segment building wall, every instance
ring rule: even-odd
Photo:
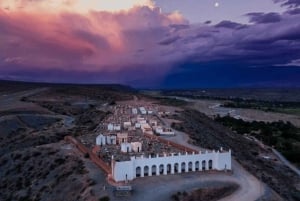
[[[142,150],[142,143],[140,142],[131,142],[131,147],[134,152],[141,152]]]
[[[96,145],[106,145],[106,136],[105,136],[101,134],[97,136],[96,141]]]
[[[112,135],[113,136],[105,136],[101,134],[97,136],[96,141],[96,145],[100,145],[103,146],[101,145],[112,144],[116,144],[116,136]]]
[[[125,143],[121,143],[121,152],[127,153],[132,151],[132,147],[130,143],[126,142]]]
[[[113,131],[114,129],[114,125],[110,123],[110,124],[107,125],[107,130],[109,131]]]
[[[212,170],[216,170],[221,171],[226,169],[231,171],[231,151],[222,153],[212,151],[214,152],[209,152],[193,154],[177,155],[158,157],[158,156],[150,158],[140,157],[132,157],[130,161],[115,162],[114,160],[112,163],[112,171],[114,180],[118,182],[119,181],[132,180],[138,177],[150,176],[159,175],[163,174],[163,175],[194,171]]]
[[[116,144],[117,138],[115,135],[110,135],[112,136],[106,136],[106,143],[109,144]]]

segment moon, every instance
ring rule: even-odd
[[[216,8],[220,6],[220,3],[219,2],[215,2],[214,7],[216,7]]]

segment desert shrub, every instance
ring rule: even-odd
[[[110,201],[110,198],[108,196],[104,196],[104,197],[99,198],[99,201]]]
[[[178,195],[177,194],[173,194],[171,197],[171,199],[175,201],[179,201],[180,200]]]
[[[57,158],[56,160],[55,158],[55,163],[59,164],[60,165],[65,163],[65,159],[61,158]]]

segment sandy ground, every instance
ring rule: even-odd
[[[243,120],[248,121],[254,121],[252,120],[268,122],[283,120],[284,121],[289,121],[293,124],[298,127],[300,127],[300,117],[296,115],[284,114],[282,113],[266,112],[259,110],[252,109],[230,108],[225,108],[229,110],[234,110],[234,113],[242,118]],[[222,101],[214,100],[196,100],[186,99],[192,103],[193,103],[190,107],[204,113],[209,116],[213,116],[217,114],[216,113],[215,108],[222,103]]]
[[[5,111],[12,110],[16,111],[17,110],[23,110],[21,111],[28,110],[34,110],[44,112],[50,113],[49,112],[48,110],[37,105],[33,103],[25,102],[20,101],[21,98],[24,97],[30,96],[41,92],[47,90],[47,88],[37,88],[39,89],[35,89],[26,91],[18,92],[11,94],[0,94],[0,111]]]

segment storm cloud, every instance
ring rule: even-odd
[[[298,8],[300,1],[293,1],[275,0],[276,3],[290,7],[285,13],[265,13],[259,12],[245,13],[250,23],[246,24],[225,20],[213,25],[210,21],[200,24],[190,24],[179,12],[164,13],[148,0],[143,5],[135,4],[126,10],[110,11],[104,10],[74,11],[63,9],[56,11],[46,11],[40,1],[22,0],[24,8],[11,7],[8,0],[7,5],[0,8],[0,42],[0,70],[1,78],[10,78],[27,80],[59,82],[117,82],[150,86],[158,85],[173,74],[177,72],[196,74],[202,66],[214,69],[218,66],[236,66],[232,69],[255,68],[271,69],[298,66],[300,57],[300,13]],[[76,5],[76,0],[72,0],[69,4]]]

